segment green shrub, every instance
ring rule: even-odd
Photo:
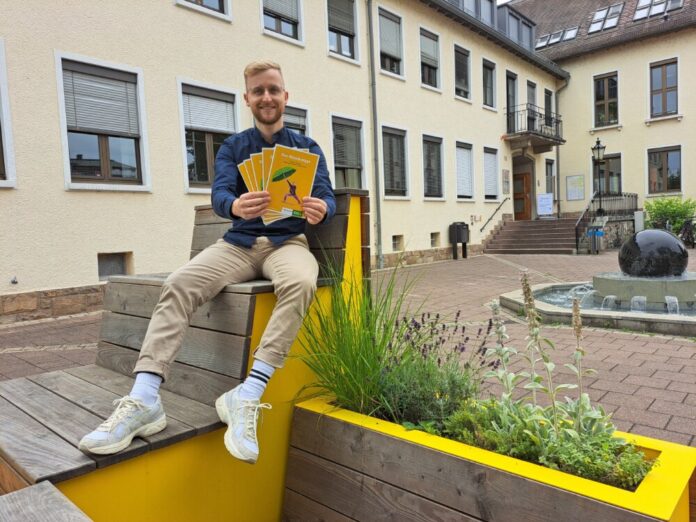
[[[675,233],[679,232],[685,220],[693,217],[696,212],[696,201],[690,198],[683,200],[678,197],[663,197],[646,201],[644,205],[647,215],[646,226],[663,228],[668,220],[670,222],[672,229]]]
[[[485,374],[484,367],[491,364],[485,357],[485,340],[489,332],[478,331],[476,348],[468,349],[469,339],[459,321],[460,314],[449,324],[438,314],[408,315],[404,300],[413,283],[397,284],[397,269],[372,287],[368,282],[340,282],[341,278],[336,273],[331,277],[334,281],[330,302],[316,301],[305,320],[305,335],[299,339],[305,353],[299,356],[315,374],[316,381],[307,387],[317,395],[328,397],[339,407],[399,423],[410,423],[424,427],[430,422],[439,430],[443,421],[457,409],[461,400],[477,393]]]

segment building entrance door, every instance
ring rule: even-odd
[[[531,182],[532,178],[531,173],[515,173],[513,176],[513,193],[514,215],[514,220],[530,220],[532,212],[531,199]]]

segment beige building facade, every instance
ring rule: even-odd
[[[27,23],[27,5],[5,2],[0,23],[0,125],[2,144],[0,179],[0,251],[0,296],[97,285],[108,273],[148,273],[172,271],[188,260],[195,205],[208,204],[214,155],[224,137],[254,124],[244,101],[243,67],[252,60],[268,57],[282,64],[290,97],[286,121],[314,138],[324,150],[334,185],[368,189],[371,197],[372,251],[376,266],[391,262],[402,251],[427,260],[451,256],[447,228],[454,221],[469,223],[472,245],[479,245],[504,214],[513,214],[513,172],[529,172],[529,218],[536,216],[535,194],[547,192],[548,163],[556,160],[555,142],[539,147],[523,139],[512,140],[505,109],[510,102],[528,102],[533,84],[537,104],[543,106],[545,93],[552,97],[567,75],[561,68],[530,50],[534,28],[521,17],[514,41],[487,25],[497,12],[486,0],[469,2],[421,1],[217,0],[153,2],[86,2],[78,0],[32,9],[31,23]],[[11,311],[19,319],[26,310],[15,302]]]

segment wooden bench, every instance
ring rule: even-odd
[[[132,520],[135,511],[145,520],[173,520],[216,519],[232,505],[237,520],[272,520],[280,517],[293,397],[312,378],[307,368],[291,357],[284,369],[276,373],[264,398],[273,404],[273,410],[265,414],[260,433],[261,457],[255,467],[239,462],[227,454],[222,441],[223,429],[212,404],[219,395],[238,384],[248,370],[251,348],[257,346],[276,300],[270,281],[255,281],[228,286],[193,315],[181,351],[161,394],[169,426],[160,434],[137,440],[120,454],[108,456],[85,455],[77,449],[78,441],[111,413],[114,400],[128,393],[132,384],[131,372],[166,274],[112,277],[106,291],[102,327],[96,364],[0,382],[0,492],[10,492],[48,480],[94,519]],[[328,225],[308,227],[307,235],[313,252],[322,264],[328,259],[338,262],[346,277],[361,277],[369,273],[369,237],[367,192],[341,189],[337,193],[337,214]],[[190,257],[218,239],[231,224],[213,214],[209,205],[197,208]],[[322,278],[316,299],[328,298],[327,281]]]
[[[49,482],[42,482],[36,485],[0,497],[0,521],[45,522],[87,522],[91,520]]]

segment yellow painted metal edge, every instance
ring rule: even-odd
[[[616,432],[616,436],[624,438],[651,452],[659,454],[659,464],[645,478],[635,492],[631,492],[513,458],[419,431],[409,431],[397,424],[338,408],[321,399],[314,399],[299,403],[298,407],[391,436],[511,473],[565,490],[569,491],[632,511],[664,520],[673,520],[673,514],[688,487],[688,483],[696,465],[696,448],[690,447],[637,435],[620,432]]]

